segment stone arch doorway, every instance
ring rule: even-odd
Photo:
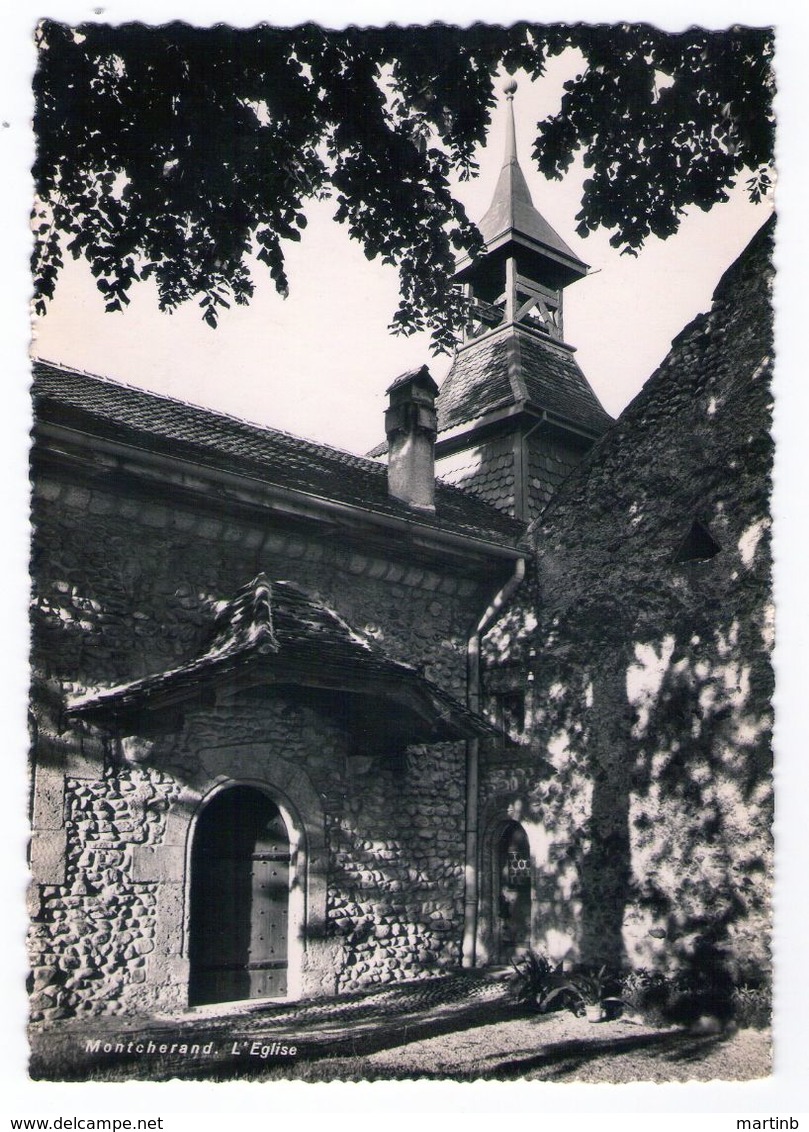
[[[495,904],[494,914],[496,953],[497,963],[510,963],[529,950],[531,943],[532,896],[532,880],[531,855],[527,833],[520,823],[512,820],[505,823],[496,842],[494,890]]]
[[[189,1005],[286,996],[287,990],[291,856],[289,831],[281,810],[267,794],[251,785],[233,785],[217,793],[200,813],[194,832],[191,854],[189,945]]]

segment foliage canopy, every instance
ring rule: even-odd
[[[752,200],[767,193],[774,139],[771,30],[745,28],[668,34],[648,26],[517,25],[328,30],[310,23],[293,29],[253,28],[82,24],[74,29],[46,19],[38,28],[39,66],[35,77],[37,152],[34,274],[39,312],[54,293],[64,248],[88,260],[108,310],[120,310],[135,280],[153,278],[162,310],[196,298],[206,321],[215,327],[219,308],[249,301],[255,287],[247,257],[256,252],[280,292],[285,293],[284,241],[301,239],[307,200],[333,195],[337,216],[367,254],[398,267],[402,295],[392,328],[404,333],[430,328],[436,349],[448,349],[462,320],[462,301],[451,283],[455,255],[480,250],[480,237],[451,191],[450,176],[475,174],[474,147],[484,141],[496,100],[497,74],[522,69],[533,79],[544,75],[547,59],[575,47],[583,60],[578,74],[567,82],[559,111],[538,123],[534,157],[545,176],[561,178],[579,151],[589,171],[577,219],[580,236],[602,225],[613,231],[612,245],[634,254],[650,234],[664,238],[676,232],[686,206],[713,207],[744,174]]]

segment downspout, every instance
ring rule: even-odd
[[[464,932],[462,948],[462,966],[468,968],[475,967],[478,914],[478,839],[479,740],[474,738],[467,741],[466,756],[466,810]],[[482,637],[509,601],[525,577],[526,559],[522,557],[516,561],[514,573],[497,594],[482,616],[467,645],[467,702],[470,709],[478,714],[480,707],[480,649]]]
[[[516,516],[528,524],[531,520],[529,498],[530,464],[527,440],[547,421],[547,413],[543,410],[541,415],[523,434],[515,433],[515,444],[519,446],[519,453],[515,452],[516,470],[519,486],[519,494],[515,489],[515,500]]]

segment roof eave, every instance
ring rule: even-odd
[[[584,278],[588,273],[591,267],[574,255],[568,256],[544,242],[534,239],[518,229],[508,226],[486,240],[486,253],[493,253],[510,244],[517,244],[537,254],[541,254],[569,271],[574,278]],[[470,271],[481,263],[483,256],[473,258],[465,253],[456,260],[455,276],[460,280],[466,277]]]
[[[219,482],[242,486],[246,483],[255,485],[262,505],[278,507],[286,516],[296,516],[306,519],[325,517],[331,520],[340,519],[405,535],[412,541],[420,538],[443,544],[448,549],[492,559],[514,561],[523,555],[523,531],[495,539],[492,532],[478,536],[451,530],[437,522],[425,523],[421,514],[415,511],[406,515],[395,515],[276,484],[257,475],[222,468],[220,464],[197,459],[193,460],[146,448],[121,439],[112,439],[87,430],[79,430],[40,420],[35,427],[36,440],[68,440],[111,455],[120,455],[131,460],[133,455],[141,466],[175,471],[186,479],[190,465],[196,480],[203,473]]]
[[[204,669],[197,663],[113,688],[102,689],[67,702],[67,716],[87,721],[115,735],[146,734],[176,727],[178,713],[210,707],[221,695],[256,688],[279,692],[288,689],[307,689],[307,701],[316,704],[319,695],[341,696],[347,701],[354,745],[378,730],[372,720],[397,720],[396,732],[410,744],[500,737],[500,733],[487,720],[461,705],[409,667],[392,662],[380,663],[376,671],[373,665],[352,664],[313,666],[307,663],[257,656],[229,658],[229,663],[210,662]],[[381,744],[385,729],[382,725],[378,740]]]
[[[523,415],[530,421],[574,434],[587,441],[595,442],[610,428],[613,422],[609,420],[605,422],[603,429],[591,427],[543,408],[532,401],[526,400],[519,403],[497,408],[470,421],[465,421],[447,428],[438,434],[436,444],[436,459],[451,454],[456,448],[465,447],[477,434],[489,432],[497,426],[518,416]]]

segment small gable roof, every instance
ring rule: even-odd
[[[377,645],[353,629],[336,611],[289,581],[272,581],[262,572],[219,609],[207,645],[186,663],[136,680],[95,690],[69,701],[68,713],[127,735],[159,725],[185,706],[203,705],[215,689],[228,686],[244,691],[257,688],[264,692],[305,690],[305,704],[327,708],[330,717],[342,721],[356,749],[366,751],[398,749],[409,744],[500,736],[484,718],[472,712],[410,665],[388,658]]]

